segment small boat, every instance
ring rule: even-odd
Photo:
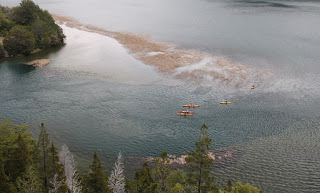
[[[183,105],[183,107],[199,107],[201,105],[190,104],[186,104],[188,105]]]
[[[185,113],[194,113],[194,111],[180,111],[178,112]]]
[[[194,114],[190,113],[177,113],[177,115],[182,116],[192,116]]]
[[[258,85],[256,84],[252,86],[251,89],[255,89]]]
[[[233,102],[225,101],[224,102],[220,102],[220,104],[231,104]]]

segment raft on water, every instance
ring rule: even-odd
[[[183,105],[183,107],[199,107],[201,105],[190,104],[186,104],[188,105]]]
[[[225,101],[224,102],[220,102],[220,104],[231,104],[233,102]]]
[[[194,113],[194,111],[180,111],[178,112],[185,113]]]
[[[177,115],[182,116],[192,116],[194,114],[190,113],[177,113]]]
[[[252,86],[251,89],[255,89],[258,85],[256,84]]]

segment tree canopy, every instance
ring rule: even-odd
[[[89,174],[85,177],[86,185],[84,188],[84,192],[93,193],[97,192],[104,193],[108,192],[109,189],[108,188],[106,179],[104,174],[102,165],[98,156],[96,152],[94,152],[93,161],[91,165],[89,166],[90,170]]]
[[[208,132],[207,131],[208,128],[204,123],[201,128],[201,135],[199,141],[195,142],[196,148],[194,151],[188,153],[188,156],[186,157],[186,161],[189,167],[189,171],[188,178],[189,183],[195,185],[196,189],[198,193],[203,192],[208,192],[208,191],[213,189],[214,187],[214,177],[212,176],[211,171],[213,164],[213,159],[208,155],[211,149],[211,140],[208,136]]]
[[[25,26],[21,26],[17,25],[19,26],[14,26],[9,32],[8,36],[3,40],[4,48],[7,52],[8,50],[9,55],[15,56],[19,54],[29,55],[34,49],[35,47],[35,41],[34,34],[30,31]]]
[[[4,53],[3,49],[7,51],[9,56],[24,55],[29,55],[33,51],[38,48],[42,49],[60,45],[64,44],[64,40],[65,36],[62,29],[57,25],[52,17],[48,11],[43,10],[31,0],[22,0],[19,6],[12,8],[12,9],[5,7],[0,6],[0,36],[4,37],[3,46],[0,45],[0,58],[4,57]]]

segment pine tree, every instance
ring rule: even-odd
[[[66,184],[66,178],[64,174],[64,169],[63,165],[59,162],[59,158],[57,150],[53,143],[52,144],[49,150],[48,169],[48,178],[50,181],[51,182],[50,190],[57,190],[57,192],[62,192],[64,193],[68,191],[68,188]],[[59,185],[59,186],[57,185],[58,183]]]
[[[94,159],[91,165],[89,166],[90,170],[90,171],[87,177],[85,184],[84,192],[91,193],[105,193],[108,191],[105,177],[101,163],[98,156],[96,152],[94,152]]]
[[[29,163],[30,165],[31,161],[31,160],[29,152],[25,143],[23,139],[19,133],[18,137],[17,142],[18,147],[14,149],[14,150],[11,157],[10,167],[9,171],[12,182],[15,182],[18,177],[22,175],[26,170]]]
[[[113,193],[124,193],[125,191],[125,180],[124,171],[124,167],[122,159],[122,155],[123,154],[119,153],[117,160],[115,164],[114,169],[112,172],[110,177],[108,181],[109,187],[111,190],[112,188]]]
[[[38,150],[39,151],[38,160],[40,164],[40,176],[43,180],[44,188],[45,192],[48,192],[48,158],[49,154],[50,142],[46,129],[43,123],[41,123],[40,130],[41,128],[40,136],[39,134],[39,139],[37,144]]]
[[[229,179],[227,183],[226,191],[227,189],[227,191],[231,191],[232,189],[232,185],[233,187],[232,183],[233,182]]]
[[[168,186],[168,180],[170,173],[173,170],[168,166],[169,162],[168,156],[167,152],[162,152],[161,154],[161,158],[157,158],[156,161],[156,167],[153,171],[153,175],[155,180],[157,184],[157,192],[167,192]]]
[[[186,193],[186,192],[181,184],[177,183],[170,191],[169,193]]]
[[[214,181],[214,179],[212,175],[211,176],[211,171],[213,163],[213,160],[208,154],[211,149],[211,139],[209,139],[207,131],[207,127],[204,123],[201,128],[201,135],[199,141],[195,143],[196,147],[196,148],[193,152],[189,152],[187,158],[186,156],[186,161],[188,165],[189,169],[188,177],[189,181],[189,183],[195,186],[197,190],[198,193],[203,192],[207,192],[210,190],[214,190],[215,186],[213,185]]]
[[[135,179],[135,183],[132,183],[130,189],[131,187],[131,191],[137,193],[151,193],[155,192],[157,185],[154,181],[151,175],[151,173],[148,165],[145,161],[141,170],[137,170],[135,176],[134,181]]]
[[[0,148],[2,148],[3,157],[3,161],[5,165],[5,171],[8,172],[9,168],[9,162],[11,162],[11,156],[13,152],[17,146],[17,139],[19,135],[20,134],[24,140],[24,141],[27,145],[28,151],[32,151],[34,141],[35,140],[31,138],[31,132],[28,132],[28,127],[23,125],[16,125],[11,121],[3,119],[0,118]]]
[[[12,193],[16,192],[16,191],[12,183],[10,181],[9,183],[9,178],[6,174],[4,168],[4,164],[3,160],[2,151],[0,147],[0,192]]]
[[[40,178],[39,174],[36,170],[34,166],[35,165],[30,164],[27,168],[25,173],[20,177],[17,178],[17,187],[20,193],[43,193],[42,187],[42,182]]]

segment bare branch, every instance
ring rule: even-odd
[[[113,193],[124,193],[125,191],[125,182],[124,169],[124,165],[122,159],[122,155],[120,151],[119,153],[118,158],[116,162],[115,163],[114,169],[112,172],[110,177],[108,181],[109,189],[110,187],[113,191]]]
[[[78,173],[75,166],[76,164],[73,156],[66,145],[63,145],[60,152],[59,151],[60,163],[64,165],[64,168],[67,184],[72,193],[78,193],[82,191],[81,182]]]

